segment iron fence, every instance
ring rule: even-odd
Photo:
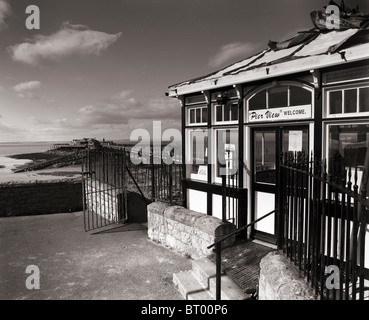
[[[175,160],[172,164],[166,164],[162,161],[161,152],[153,149],[148,153],[140,154],[141,159],[147,159],[136,164],[131,160],[131,149],[128,147],[115,147],[107,146],[107,147],[91,149],[86,150],[82,162],[82,179],[84,199],[83,203],[84,207],[84,218],[85,230],[90,230],[128,219],[127,192],[135,192],[140,194],[147,204],[153,201],[162,201],[180,205],[183,205],[182,186],[182,164]]]
[[[282,230],[280,234],[279,245],[311,284],[317,294],[323,299],[368,299],[369,255],[366,248],[369,244],[369,232],[368,228],[369,204],[367,189],[368,177],[368,168],[351,167],[349,163],[345,168],[332,165],[328,168],[326,160],[319,160],[301,153],[286,153],[281,155],[281,163],[279,173],[280,189],[279,203],[281,214],[281,224]]]

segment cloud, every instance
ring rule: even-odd
[[[8,51],[12,57],[14,61],[19,61],[32,66],[37,66],[43,61],[58,61],[66,57],[74,55],[82,56],[91,55],[98,56],[119,38],[122,33],[113,34],[92,30],[86,26],[82,25],[74,25],[68,22],[64,22],[58,31],[48,36],[40,35],[36,35],[31,41],[18,44],[8,47]]]
[[[105,104],[97,106],[91,105],[86,106],[79,109],[79,117],[84,124],[96,125],[99,124],[123,124],[132,119],[153,119],[157,120],[180,119],[180,109],[179,102],[170,98],[162,96],[149,99],[147,102],[142,102],[131,96],[131,91],[121,91],[109,98]]]
[[[39,81],[30,81],[26,82],[23,82],[18,84],[13,87],[13,90],[17,92],[21,92],[26,91],[38,89],[41,85],[41,82]]]
[[[16,85],[11,88],[16,92],[18,97],[23,98],[29,98],[38,99],[40,98],[36,95],[35,95],[33,91],[39,89],[41,85],[41,82],[39,81],[26,81],[28,82],[23,82]]]
[[[8,26],[7,25],[5,22],[5,18],[10,15],[11,11],[10,5],[9,5],[7,1],[3,0],[0,0],[0,31]]]
[[[258,47],[258,45],[251,43],[234,42],[227,44],[223,45],[214,56],[210,58],[208,65],[212,68],[218,68],[227,64],[235,62],[239,60],[244,59],[248,57],[254,53]]]
[[[51,119],[48,113],[44,118],[34,117],[29,118],[29,122],[32,126],[32,134],[39,139],[45,139],[66,140],[81,137],[92,137],[113,139],[129,139],[131,133],[134,129],[141,128],[152,132],[153,121],[161,120],[162,131],[171,128],[179,130],[181,125],[180,116],[180,104],[178,100],[162,96],[149,98],[147,102],[133,96],[131,91],[127,90],[122,90],[109,97],[99,104],[93,105],[87,105],[80,108],[71,116]]]

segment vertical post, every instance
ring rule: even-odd
[[[356,198],[359,195],[358,190],[358,184],[357,186],[358,181],[357,166],[355,167],[354,180],[354,195],[356,196],[354,199],[353,216],[352,243],[352,285],[353,283],[352,290],[352,300],[356,300],[356,293],[357,271],[357,249],[358,239],[357,239],[359,227],[358,225],[359,223],[359,216],[358,218],[359,213],[358,202]]]
[[[226,222],[226,187],[227,189],[226,182],[226,175],[223,175],[222,178],[222,221],[225,222]]]
[[[154,150],[152,146],[151,148],[151,153],[150,157],[151,163],[151,194],[152,202],[156,201],[155,200],[155,184],[154,163]]]
[[[216,300],[221,300],[221,242],[218,242],[216,245],[215,249],[216,251]]]
[[[359,293],[359,299],[364,301],[364,287],[365,281],[364,283],[365,257],[365,237],[367,228],[367,224],[365,210],[365,206],[361,203],[359,203],[359,214],[360,226],[359,245],[360,251],[359,256],[360,270]],[[366,197],[366,188],[368,176],[366,170],[364,170],[362,179],[362,183],[361,198],[363,201]]]
[[[125,219],[128,219],[128,208],[127,189],[127,176],[126,172],[127,168],[126,150],[124,147],[122,156],[123,154],[122,162],[123,160],[122,167],[122,185],[123,189],[124,205],[124,209]]]
[[[279,211],[278,215],[279,219],[278,220],[278,241],[277,246],[278,244],[278,249],[281,250],[283,249],[284,239],[284,209],[284,195],[283,188],[279,188],[278,193],[279,191],[278,202]],[[280,159],[278,167],[278,179],[280,186],[284,186],[282,170],[283,158],[283,154],[281,151],[280,158]]]
[[[169,201],[171,206],[173,203],[172,190],[173,192],[172,188],[173,190],[172,186],[173,182],[173,164],[170,164],[169,167]]]

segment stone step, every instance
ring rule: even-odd
[[[209,288],[210,283],[209,280],[216,277],[216,265],[210,260],[206,258],[199,258],[201,259],[193,260],[192,263],[192,271],[203,287]]]
[[[183,297],[188,300],[193,297],[194,294],[197,294],[196,299],[202,300],[198,296],[204,292],[212,298],[210,299],[215,299],[216,293],[216,266],[212,261],[207,258],[203,258],[192,261],[192,270],[174,274],[173,280]],[[242,290],[230,277],[223,273],[221,277],[221,300],[242,300],[250,298],[250,295],[243,292]],[[208,299],[206,295],[204,299]]]
[[[251,294],[246,294],[228,275],[224,274],[221,277],[221,300],[245,300],[251,298]],[[216,296],[216,281],[215,277],[209,280],[209,287],[210,293],[214,296]]]
[[[175,273],[173,276],[173,280],[174,284],[178,289],[178,290],[185,300],[214,300],[214,297],[210,293],[208,289],[203,287],[196,277],[192,271],[185,271],[183,272]]]

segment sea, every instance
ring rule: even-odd
[[[47,141],[43,141],[41,142],[0,142],[0,173],[11,173],[15,166],[24,164],[31,161],[26,159],[14,159],[7,157],[9,156],[19,154],[35,153],[42,152],[49,150],[55,143],[67,143],[67,141],[51,141],[53,142]]]

